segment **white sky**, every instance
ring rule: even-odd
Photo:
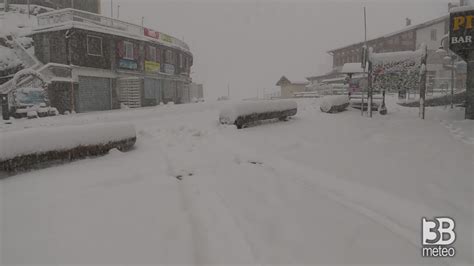
[[[405,26],[405,17],[411,18],[413,25],[448,13],[448,0],[320,0],[305,1],[221,0],[189,0],[185,1],[179,0],[113,0],[116,15],[116,7],[120,4],[120,19],[141,25],[141,17],[145,16],[145,26],[182,38],[189,44],[194,55],[193,80],[200,83],[204,83],[206,96],[212,98],[227,94],[227,86],[230,82],[232,98],[256,97],[258,92],[261,97],[265,88],[267,93],[276,89],[275,83],[283,74],[291,80],[305,80],[305,77],[329,72],[331,68],[331,57],[326,53],[328,50],[363,40],[363,6],[367,6],[368,18],[368,33],[369,37],[401,29]],[[109,16],[111,0],[102,0],[102,13]]]

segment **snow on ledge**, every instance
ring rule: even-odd
[[[465,12],[472,11],[474,10],[474,6],[459,6],[461,7],[457,7],[451,8],[449,12],[452,13]]]
[[[273,100],[269,101],[265,101],[239,102],[230,104],[221,110],[219,118],[220,122],[224,124],[234,124],[237,118],[242,116],[254,114],[259,113],[263,113],[283,111],[297,109],[297,103],[292,100]]]
[[[38,153],[38,154],[53,151],[60,151],[70,149],[81,146],[89,146],[110,143],[108,142],[119,141],[136,137],[135,127],[131,124],[117,123],[115,124],[97,124],[74,126],[26,129],[21,131],[4,132],[0,134],[0,161],[11,159],[19,156]]]

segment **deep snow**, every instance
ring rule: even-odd
[[[223,126],[218,124],[219,110],[229,102],[216,102],[64,116],[33,120],[17,120],[11,125],[0,125],[0,134],[24,129],[100,123],[132,122],[139,133],[136,149],[127,153],[113,152],[106,156],[24,173],[0,181],[2,203],[0,244],[3,263],[67,264],[109,263],[132,264],[168,264],[175,263],[198,264],[222,263],[243,264],[340,264],[425,264],[472,263],[473,221],[474,123],[463,120],[462,110],[451,111],[440,108],[428,108],[426,121],[418,119],[418,110],[398,106],[388,101],[388,116],[360,117],[360,111],[353,110],[333,115],[321,113],[319,109],[321,99],[302,99],[298,101],[299,115],[287,122],[268,122],[242,130],[236,130],[234,126]],[[446,260],[421,259],[421,218],[435,216],[452,216],[457,223],[456,259]]]

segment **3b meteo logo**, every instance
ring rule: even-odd
[[[450,246],[455,242],[456,238],[455,227],[455,221],[448,217],[437,217],[432,220],[428,220],[425,218],[422,219],[422,257],[454,257],[456,252],[454,247]]]

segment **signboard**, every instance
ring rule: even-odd
[[[149,37],[156,39],[160,39],[160,33],[151,29],[145,28],[144,29],[144,35],[148,37]]]
[[[145,71],[149,73],[159,73],[161,69],[161,64],[158,62],[149,61],[145,61]]]
[[[119,68],[131,70],[136,70],[138,69],[138,65],[136,61],[133,60],[121,59],[119,61]]]
[[[173,42],[173,38],[170,36],[166,34],[162,33],[159,35],[159,39],[163,41],[171,43]]]
[[[170,64],[164,64],[164,73],[172,75],[175,74],[175,66]]]
[[[460,11],[456,12],[452,12],[450,16],[450,24],[449,47],[451,51],[452,51],[464,59],[467,59],[467,55],[469,51],[474,49],[474,32],[473,28],[474,24],[474,9],[459,9]]]

